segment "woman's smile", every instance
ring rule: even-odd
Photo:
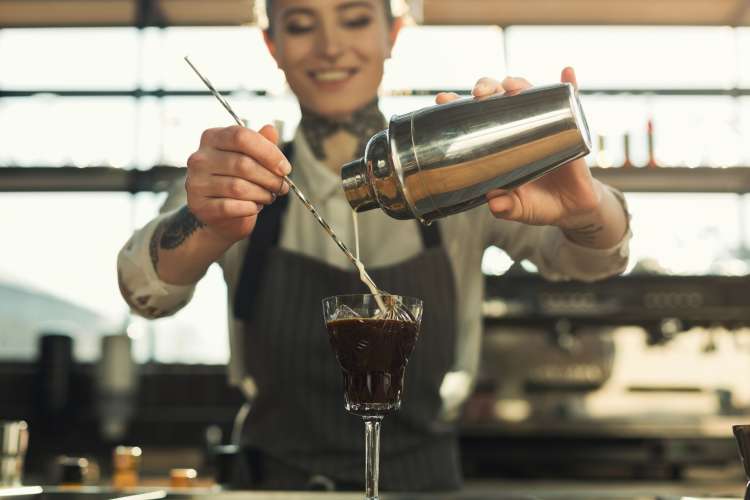
[[[329,69],[325,69],[311,70],[307,72],[308,75],[315,84],[322,90],[337,90],[349,83],[354,76],[358,73],[358,69],[354,68],[331,68]]]

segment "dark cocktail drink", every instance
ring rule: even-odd
[[[328,322],[327,325],[330,341],[342,369],[347,410],[360,416],[383,415],[399,408],[400,404],[405,371],[409,356],[413,351],[419,331],[419,325],[411,320],[369,319],[341,319]]]
[[[330,296],[323,300],[324,317],[332,346],[342,371],[346,405],[348,411],[363,418],[365,422],[365,495],[368,500],[378,499],[379,440],[380,422],[384,416],[400,407],[407,364],[418,337],[422,313],[422,303],[419,299],[389,295],[365,295]]]

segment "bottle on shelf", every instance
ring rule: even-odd
[[[659,167],[655,157],[655,147],[654,132],[653,119],[650,118],[647,123],[648,152],[648,162],[646,166],[648,168],[655,168]]]
[[[620,166],[623,168],[631,168],[634,166],[631,160],[630,151],[630,133],[626,132],[623,136],[623,140],[624,158],[623,164]]]
[[[598,135],[598,149],[596,157],[597,159],[596,163],[598,167],[605,168],[612,167],[613,164],[606,146],[606,140],[604,135]]]
[[[195,486],[197,479],[197,470],[190,468],[175,468],[170,470],[170,487],[175,488],[189,488]]]
[[[142,451],[140,447],[119,446],[114,449],[113,462],[114,471],[112,478],[114,489],[126,489],[136,487],[139,482],[139,469],[142,455]]]
[[[88,482],[89,461],[85,458],[79,457],[59,456],[56,461],[58,470],[57,475],[58,483],[61,488],[74,489],[82,486]]]

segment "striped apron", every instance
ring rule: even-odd
[[[242,444],[251,454],[253,478],[247,486],[260,489],[300,490],[322,485],[335,485],[336,489],[361,489],[364,484],[364,425],[361,418],[347,413],[344,407],[342,375],[328,339],[323,319],[321,299],[338,294],[367,293],[356,272],[336,268],[313,258],[282,249],[278,246],[282,217],[290,197],[284,197],[263,210],[258,218],[246,256],[235,300],[235,314],[245,325],[245,368],[257,385],[258,393],[243,427]],[[401,295],[419,297],[424,301],[424,313],[418,341],[407,367],[402,406],[399,411],[387,416],[382,422],[380,484],[382,491],[434,491],[458,489],[461,483],[456,430],[438,419],[442,404],[439,391],[444,375],[452,368],[455,346],[455,285],[451,265],[436,224],[427,227],[418,224],[424,247],[423,252],[399,264],[371,270],[370,275],[381,288]]]

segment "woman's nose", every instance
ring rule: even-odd
[[[318,50],[320,55],[327,59],[336,59],[343,53],[345,45],[341,31],[334,27],[330,27],[321,29],[318,39]]]

